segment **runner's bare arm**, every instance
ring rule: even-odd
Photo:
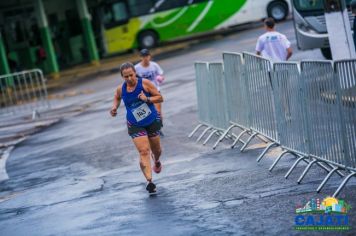
[[[117,110],[120,105],[121,101],[121,96],[122,92],[121,90],[121,86],[120,86],[116,89],[113,101],[113,103],[112,107],[110,111],[111,116],[113,116],[113,117],[117,115]]]
[[[160,94],[155,86],[149,80],[143,79],[143,87],[146,92],[150,93],[151,96],[148,98],[145,96],[143,92],[141,92],[141,94],[139,96],[140,99],[146,102],[157,103],[161,103],[163,102],[163,98],[161,94]]]
[[[286,60],[288,60],[292,55],[293,54],[292,49],[290,46],[288,49],[287,47],[287,55]]]

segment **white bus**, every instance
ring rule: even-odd
[[[324,0],[292,0],[293,8],[293,16],[298,48],[302,50],[314,49],[319,48],[326,59],[331,59],[332,57],[328,39],[328,35],[327,31],[325,18],[324,13]],[[349,17],[351,26],[352,26],[353,18],[351,11],[349,11]],[[345,0],[348,8],[351,0]]]
[[[278,21],[284,20],[289,15],[291,7],[290,0],[103,0],[97,7],[97,13],[96,17],[100,22],[100,29],[96,29],[97,38],[101,39],[100,45],[104,52],[103,54],[110,54],[135,48],[149,48],[157,46],[161,42],[172,41],[183,38],[188,38],[194,35],[204,34],[246,23],[260,20],[267,17],[271,17]]]

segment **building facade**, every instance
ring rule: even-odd
[[[6,1],[0,1],[0,74],[7,74],[12,72],[35,68],[41,68],[45,73],[50,74],[54,77],[58,77],[60,69],[72,66],[79,63],[88,62],[95,64],[99,64],[99,58],[97,44],[93,27],[93,15],[95,19],[95,8],[99,3],[99,1],[89,0],[10,0]]]

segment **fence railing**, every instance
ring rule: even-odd
[[[308,163],[297,182],[301,182],[313,165],[317,165],[327,171],[327,175],[317,189],[318,193],[334,173],[345,178],[333,196],[337,196],[349,179],[356,174],[356,60],[346,60],[333,62],[327,61],[310,61],[273,63],[266,59],[249,53],[223,53],[223,64],[202,62],[195,64],[197,85],[198,107],[200,123],[189,136],[190,138],[202,126],[206,127],[197,142],[206,134],[210,133],[204,144],[215,134],[220,135],[213,147],[215,149],[221,141],[227,138],[233,141],[232,147],[239,142],[243,143],[242,152],[256,136],[270,142],[256,160],[260,161],[271,148],[279,146],[284,150],[275,160],[269,170],[272,171],[282,157],[290,153],[298,158],[285,175],[286,179],[301,161]],[[239,128],[240,132],[237,136],[233,132],[234,128]],[[247,141],[242,140],[242,136],[248,137]]]
[[[37,69],[16,73],[3,75],[0,76],[0,115],[24,113],[27,112],[32,112],[33,118],[37,115],[40,110],[47,109],[51,106],[48,101],[48,96],[47,92],[46,81],[41,70]]]

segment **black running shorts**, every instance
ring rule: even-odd
[[[139,137],[143,136],[154,137],[158,135],[159,135],[162,124],[161,126],[161,120],[159,119],[157,119],[150,124],[150,125],[143,127],[136,126],[131,124],[128,122],[127,121],[128,133],[133,139]]]

